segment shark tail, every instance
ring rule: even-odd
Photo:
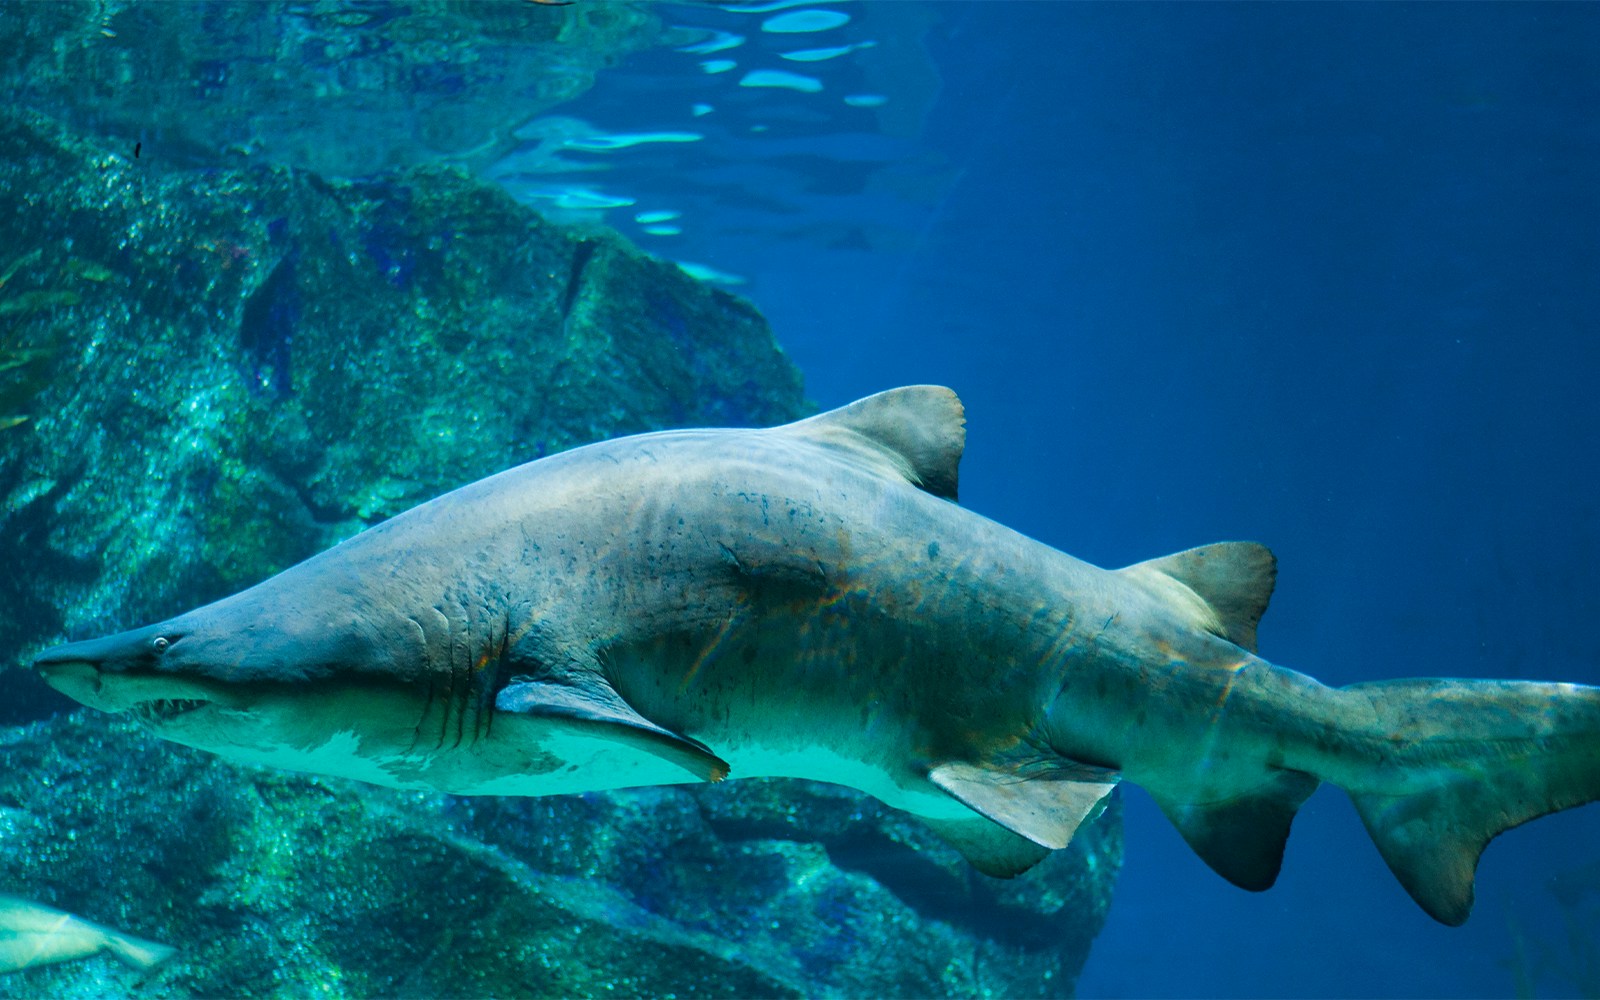
[[[1600,800],[1600,688],[1561,683],[1425,679],[1356,684],[1333,692],[1341,705],[1342,724],[1359,733],[1325,777],[1346,789],[1383,858],[1413,899],[1434,918],[1452,927],[1465,922],[1472,906],[1475,869],[1484,847],[1498,834],[1540,816]]]
[[[1383,858],[1413,899],[1434,918],[1450,926],[1464,923],[1472,906],[1475,869],[1483,848],[1498,834],[1540,816],[1600,800],[1600,688],[1546,682],[1420,679],[1365,683],[1332,690],[1293,672],[1270,667],[1258,680],[1258,689],[1283,715],[1309,714],[1308,744],[1254,775],[1249,786],[1228,797],[1211,794],[1196,802],[1186,789],[1146,786],[1192,848],[1216,871],[1239,886],[1256,891],[1269,887],[1278,875],[1291,822],[1303,801],[1325,780],[1346,789]],[[1128,567],[1119,572],[1161,595],[1199,627],[1254,653],[1257,626],[1272,591],[1276,560],[1260,545],[1233,542],[1207,546]]]

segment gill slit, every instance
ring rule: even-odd
[[[421,640],[421,644],[427,689],[422,710],[413,731],[413,740],[406,753],[415,753],[422,738],[423,727],[433,706],[434,696],[434,683],[430,649],[427,639],[427,632],[415,617],[407,616],[407,621],[416,628]]]
[[[473,697],[472,616],[464,601],[462,611],[462,642],[460,662],[461,678],[460,692],[461,696],[459,708],[456,719],[456,729],[455,740],[452,749],[459,749],[465,737],[465,722]]]
[[[496,695],[499,682],[504,670],[511,640],[511,615],[508,609],[503,616],[501,632],[498,643],[492,647],[493,653],[489,666],[490,672],[485,679],[486,691],[484,705],[484,738],[492,736],[493,723],[497,715]]]
[[[456,637],[453,624],[449,616],[440,605],[435,605],[434,610],[444,622],[444,660],[442,673],[445,686],[443,694],[441,716],[438,723],[439,729],[435,745],[436,749],[442,749],[448,736],[450,715],[455,703],[455,677],[454,670]]]

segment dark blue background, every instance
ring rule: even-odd
[[[1085,5],[943,4],[926,42],[942,80],[924,137],[957,171],[910,246],[898,253],[727,243],[713,264],[756,275],[755,295],[825,407],[903,382],[941,382],[959,389],[969,413],[962,499],[969,507],[1098,564],[1116,566],[1212,540],[1250,537],[1270,544],[1282,560],[1278,594],[1260,632],[1263,655],[1332,683],[1410,675],[1529,677],[1600,682],[1600,468],[1600,7],[1592,5]],[[1600,859],[1600,806],[1556,816],[1506,834],[1484,854],[1474,918],[1464,929],[1441,928],[1415,908],[1386,870],[1342,793],[1326,787],[1301,812],[1278,887],[1258,896],[1234,889],[1204,867],[1140,791],[1127,793],[1127,860],[1111,918],[1080,987],[1083,995],[1510,995],[1513,937],[1520,931],[1542,996],[1578,993],[1555,964],[1570,953],[1550,881],[1581,889],[1577,868]]]
[[[737,71],[714,75],[671,45],[632,57],[559,113],[605,131],[699,130],[705,141],[564,154],[611,168],[566,179],[639,199],[631,211],[682,210],[683,235],[650,235],[620,212],[604,219],[655,252],[741,275],[823,407],[903,383],[938,382],[958,389],[970,416],[961,495],[969,507],[1090,561],[1113,567],[1219,539],[1256,538],[1280,555],[1279,591],[1260,633],[1265,657],[1333,683],[1427,674],[1600,681],[1600,321],[1600,5],[906,3],[842,4],[852,23],[814,37],[761,33],[765,13],[703,4],[657,5],[666,19],[746,34]],[[1439,927],[1413,905],[1384,867],[1342,792],[1324,788],[1301,810],[1278,886],[1260,895],[1233,888],[1198,861],[1142,791],[1128,788],[1125,865],[1110,921],[1079,987],[1084,996],[1510,996],[1523,975],[1546,997],[1600,993],[1600,805],[1572,811],[1506,834],[1484,854],[1474,919],[1461,930]],[[827,85],[816,94],[739,88],[740,74],[758,66],[814,74]],[[781,52],[848,42],[877,42],[837,61],[782,63]],[[886,93],[882,110],[848,106],[844,93]],[[1557,891],[1585,905],[1571,937]]]

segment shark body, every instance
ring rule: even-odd
[[[1493,835],[1533,817],[1600,798],[1600,689],[1558,683],[1416,680],[1331,688],[1255,655],[1255,631],[1275,581],[1274,557],[1256,543],[1221,543],[1116,570],[1098,569],[955,504],[965,416],[952,391],[926,386],[892,390],[802,422],[769,429],[671,431],[606,441],[514,468],[414,508],[244,592],[145,628],[49,650],[35,664],[52,686],[97,709],[133,711],[160,736],[243,761],[462,794],[531,795],[761,775],[799,776],[853,786],[924,819],[985,873],[1009,877],[1066,844],[1120,779],[1146,787],[1202,858],[1236,885],[1263,890],[1275,881],[1293,813],[1322,780],[1347,789],[1389,865],[1426,911],[1447,924],[1466,920],[1478,854]]]

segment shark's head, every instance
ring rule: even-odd
[[[130,711],[142,720],[156,726],[217,705],[238,705],[241,701],[241,692],[211,676],[203,668],[185,670],[181,661],[188,659],[189,647],[177,651],[191,632],[175,620],[101,638],[60,645],[40,655],[33,664],[49,685],[90,707],[109,712]]]
[[[316,579],[308,563],[234,596],[154,625],[91,640],[65,644],[43,652],[33,663],[48,684],[85,705],[108,712],[128,712],[158,736],[234,758],[305,771],[351,776],[385,784],[413,785],[407,754],[438,743],[427,739],[429,717],[462,712],[463,692],[429,674],[428,641],[412,617],[364,598],[361,589]],[[443,719],[431,723],[443,731]]]
[[[701,746],[639,716],[609,684],[590,621],[562,612],[570,598],[565,575],[540,563],[527,531],[526,497],[546,494],[527,488],[529,465],[464,488],[390,519],[250,589],[151,626],[46,650],[33,664],[50,686],[97,710],[130,713],[158,736],[236,760],[393,786],[475,794],[542,795],[723,776],[729,766]],[[571,518],[590,482],[589,465],[575,460],[559,466],[552,511]]]

